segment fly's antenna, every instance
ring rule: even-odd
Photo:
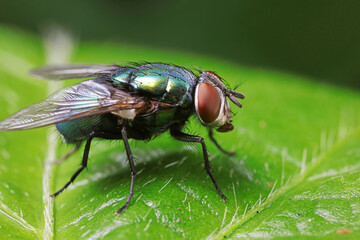
[[[237,98],[244,99],[245,97],[245,95],[239,92],[232,90],[228,90],[228,92],[227,90],[228,94],[235,96]]]
[[[244,94],[243,94],[239,92],[237,92],[233,90],[227,90],[226,92],[226,96],[237,106],[240,108],[242,108],[242,104],[240,102],[237,98],[243,99],[245,98]]]

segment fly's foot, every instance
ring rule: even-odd
[[[229,200],[228,199],[223,193],[221,196],[223,201],[225,202]]]
[[[58,196],[66,187],[64,187],[55,193],[51,195],[49,196],[53,198],[54,198]]]
[[[236,152],[234,151],[225,151],[224,149],[223,153],[230,156],[235,156],[236,154]]]
[[[124,206],[123,206],[119,209],[116,211],[115,212],[116,215],[121,215],[122,212],[126,210],[129,204],[128,203],[127,201]]]
[[[222,192],[219,188],[217,189],[220,196],[224,202],[228,201],[228,199]]]

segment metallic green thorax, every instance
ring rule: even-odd
[[[196,83],[196,78],[193,73],[183,68],[174,66],[173,65],[152,63],[153,64],[148,64],[142,65],[136,68],[130,67],[120,69],[112,75],[112,79],[115,85],[120,88],[126,88],[131,92],[147,95],[154,100],[160,101],[166,103],[183,107],[187,107],[191,104],[193,99],[192,95],[194,86]]]
[[[194,112],[193,99],[194,90],[197,80],[196,76],[188,70],[183,68],[167,64],[157,63],[150,63],[133,67],[124,67],[115,72],[111,77],[114,86],[120,89],[124,89],[128,92],[134,95],[145,96],[151,100],[176,106],[177,107],[170,107],[162,106],[154,113],[150,115],[136,117],[132,123],[130,123],[133,127],[144,128],[154,132],[160,133],[164,131],[173,123],[188,119],[189,116]]]

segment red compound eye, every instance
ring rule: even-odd
[[[210,123],[216,120],[219,114],[221,105],[221,100],[218,91],[211,85],[207,83],[201,83],[198,88],[198,111],[201,119],[206,123]]]

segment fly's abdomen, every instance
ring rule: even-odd
[[[141,94],[147,96],[151,99],[165,103],[175,105],[182,107],[187,107],[193,102],[193,93],[196,82],[196,78],[193,73],[183,68],[167,64],[155,63],[149,63],[132,68],[130,67],[121,69],[112,75],[112,79],[115,85],[121,88],[124,88],[131,92]]]
[[[101,117],[99,116],[95,116],[87,118],[71,121],[58,123],[56,126],[62,137],[65,143],[74,143],[81,142],[89,138],[90,134],[95,130],[98,129],[101,124]]]
[[[77,120],[58,123],[56,126],[62,137],[65,143],[75,143],[84,141],[88,139],[91,133],[99,131],[102,132],[109,132],[113,133],[119,132],[119,137],[120,135],[121,127],[119,131],[118,118],[110,113],[107,114],[99,115]]]

